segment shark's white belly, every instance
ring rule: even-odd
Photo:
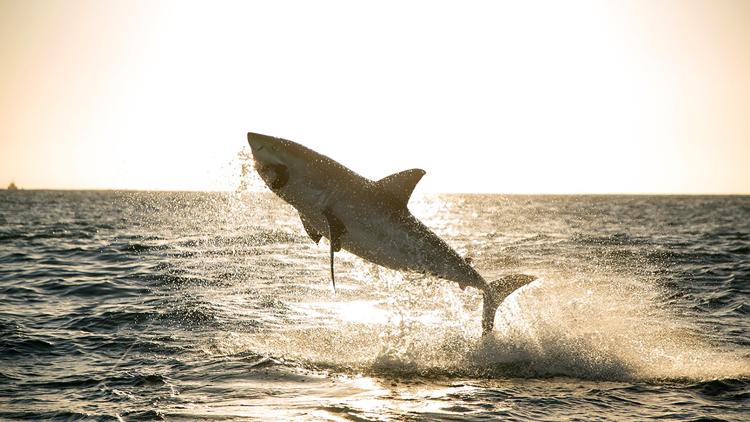
[[[334,212],[341,220],[346,228],[346,232],[341,238],[341,248],[374,263],[395,270],[407,270],[425,273],[464,284],[476,286],[481,278],[458,254],[436,235],[409,213],[394,213],[389,210],[368,208],[358,209],[353,207],[345,210],[333,208]],[[328,229],[325,219],[321,217],[318,229],[326,238]]]

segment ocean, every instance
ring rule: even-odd
[[[413,198],[409,206],[413,213],[473,263],[488,281],[512,273],[532,274],[539,279],[511,294],[499,309],[493,334],[481,337],[481,297],[479,292],[426,276],[384,269],[343,251],[336,255],[337,289],[334,294],[329,277],[327,243],[315,244],[306,236],[295,210],[269,193],[119,192],[113,191],[0,191],[0,420],[356,420],[684,420],[693,421],[750,420],[750,196],[576,196],[426,195]]]

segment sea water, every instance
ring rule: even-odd
[[[99,192],[95,191],[1,191],[0,196],[0,419],[53,420],[494,420],[748,420],[750,408],[750,196],[554,196],[438,195],[414,197],[409,209],[471,262],[488,281],[513,273],[535,275],[537,280],[513,293],[499,308],[494,333],[481,337],[481,294],[444,280],[384,269],[343,251],[336,254],[337,291],[331,288],[326,240],[317,245],[307,237],[295,210],[270,193]]]

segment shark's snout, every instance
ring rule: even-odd
[[[263,135],[259,134],[250,132],[248,132],[247,136],[248,142],[251,148],[254,153],[261,150],[265,148],[269,140],[267,139],[270,137]]]
[[[288,167],[284,163],[283,154],[278,151],[278,139],[260,134],[247,132],[248,142],[251,148],[256,170],[264,181],[273,191],[277,191],[282,188],[287,184],[289,177]]]
[[[276,148],[275,146],[276,142],[274,138],[268,136],[250,132],[248,132],[247,137],[256,165],[267,165],[273,163],[278,163],[278,158],[275,152]]]

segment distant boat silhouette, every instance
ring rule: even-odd
[[[14,190],[12,191],[18,190],[18,188],[14,182],[12,182],[8,185],[7,190]]]

